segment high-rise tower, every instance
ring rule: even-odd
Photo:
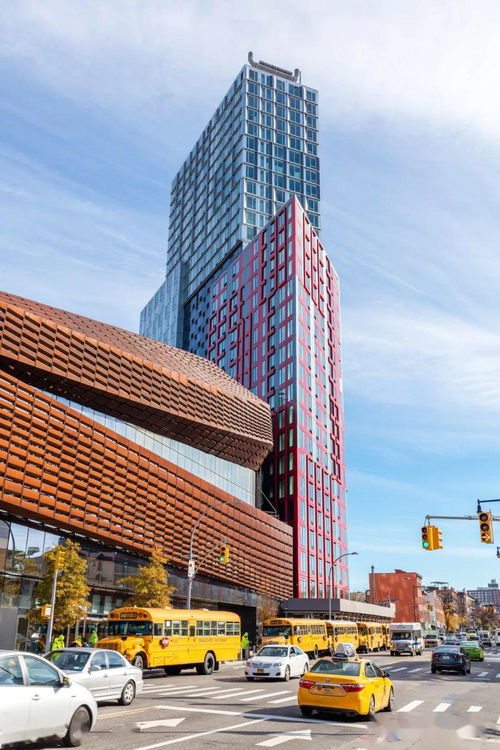
[[[244,66],[173,181],[166,280],[141,313],[141,333],[209,358],[272,406],[275,448],[262,471],[262,507],[273,509],[294,528],[295,595],[326,597],[332,561],[347,550],[338,276],[319,239],[318,91],[301,84],[301,74],[254,61],[250,52],[248,64]],[[345,558],[335,570],[335,594],[343,594],[349,589]]]
[[[292,72],[262,62],[256,63],[249,52],[249,61],[241,70],[173,180],[171,191],[166,279],[141,313],[140,331],[144,335],[199,353],[196,329],[204,317],[204,295],[196,293],[229,256],[254,237],[291,195],[298,195],[314,227],[319,227],[318,92],[301,84],[300,70]]]

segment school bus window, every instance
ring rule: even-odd
[[[226,623],[224,622],[218,622],[217,625],[217,634],[220,635],[225,635],[225,631]]]
[[[167,636],[171,636],[172,634],[172,623],[170,620],[166,620],[164,624],[164,635]]]
[[[233,623],[231,622],[227,622],[226,625],[226,634],[229,636],[233,635]]]
[[[210,636],[210,621],[204,621],[203,624],[203,635],[206,636]]]
[[[162,636],[163,632],[162,624],[160,623],[154,623],[154,635],[157,636]]]
[[[188,621],[181,621],[181,636],[187,636],[188,634]]]
[[[238,622],[234,622],[233,625],[233,633],[235,636],[239,636],[240,634],[240,623]]]
[[[211,634],[213,636],[217,635],[217,622],[215,621],[210,622]]]
[[[203,634],[203,622],[201,621],[197,621],[196,624],[196,635],[198,636],[202,636]]]
[[[195,637],[196,633],[196,629],[195,625],[190,625],[189,628],[189,636],[191,637]]]
[[[175,636],[179,636],[180,634],[180,621],[173,621],[172,624],[172,635]]]

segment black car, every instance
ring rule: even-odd
[[[455,671],[464,675],[471,672],[471,665],[470,658],[465,654],[461,650],[458,646],[453,646],[443,645],[437,647],[432,654],[431,671],[433,674],[441,671]]]

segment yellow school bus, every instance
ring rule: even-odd
[[[284,643],[297,646],[314,658],[318,658],[319,655],[329,653],[328,637],[325,620],[301,618],[272,618],[262,623],[262,645],[269,643]]]
[[[357,621],[358,633],[358,651],[366,653],[370,651],[378,651],[384,649],[385,643],[383,628],[381,624],[372,622],[363,622]]]
[[[182,669],[196,667],[198,674],[209,674],[218,669],[220,660],[237,660],[240,649],[240,617],[234,613],[222,611],[124,607],[112,611],[108,619],[107,636],[97,642],[97,647],[116,650],[123,654],[131,663],[142,669],[164,667],[166,674],[179,674]]]
[[[323,621],[326,623],[329,647],[332,654],[336,651],[339,643],[351,643],[356,650],[358,648],[359,640],[357,623],[353,621],[335,621]]]

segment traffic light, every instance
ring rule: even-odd
[[[61,548],[59,548],[56,553],[55,560],[55,568],[56,570],[60,570],[64,565],[65,559],[65,550]]]
[[[482,543],[493,543],[494,541],[493,531],[492,514],[491,512],[479,512],[478,516],[480,528],[480,539]]]
[[[430,525],[425,526],[421,527],[422,542],[422,546],[424,550],[432,551],[443,548],[442,543],[442,532],[438,527]]]
[[[229,558],[230,550],[229,545],[225,544],[224,544],[220,546],[219,561],[224,564],[229,562]]]

